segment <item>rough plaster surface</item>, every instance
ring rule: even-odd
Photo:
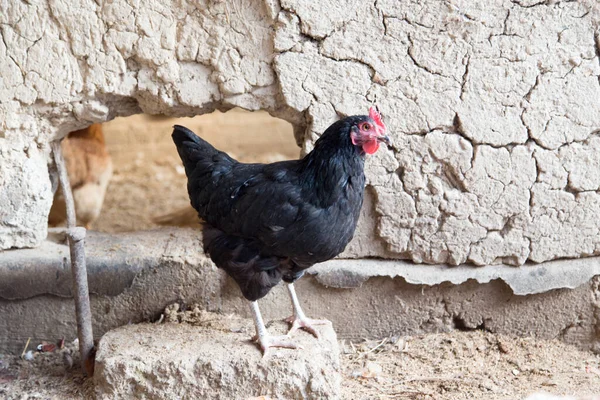
[[[48,142],[88,124],[138,112],[191,115],[234,106],[266,110],[295,124],[298,142],[308,151],[319,133],[340,115],[363,113],[373,101],[381,108],[394,143],[394,151],[381,151],[367,163],[369,201],[356,239],[346,252],[347,257],[380,256],[429,263],[519,264],[600,254],[600,106],[600,5],[595,0],[567,1],[494,0],[490,1],[360,1],[344,0],[312,2],[289,0],[191,2],[57,0],[14,3],[0,11],[0,168],[0,248],[37,246],[46,235],[45,219],[52,199],[48,167]]]
[[[297,294],[308,317],[330,319],[339,338],[355,340],[446,331],[454,329],[483,329],[493,332],[542,338],[557,338],[584,348],[595,348],[600,352],[600,274],[590,279],[586,274],[598,266],[596,257],[583,260],[562,260],[538,266],[480,268],[469,266],[441,269],[394,261],[394,266],[362,260],[342,260],[324,264],[297,282]],[[130,323],[157,320],[166,306],[175,302],[194,303],[209,311],[250,317],[248,304],[241,295],[238,286],[201,253],[198,233],[192,230],[164,230],[111,235],[89,232],[86,245],[95,336],[99,338],[109,330]],[[54,242],[41,245],[42,252],[35,250],[19,250],[8,252],[15,255],[6,263],[0,258],[0,348],[16,354],[21,352],[28,337],[34,342],[64,337],[72,341],[76,336],[75,313],[72,299],[67,245]],[[266,321],[281,320],[289,316],[292,310],[285,285],[278,285],[259,303]],[[537,294],[519,295],[525,288]],[[573,289],[559,289],[564,284]]]
[[[264,359],[259,348],[248,340],[248,329],[253,330],[251,320],[233,320],[215,315],[207,326],[193,326],[186,324],[170,323],[159,325],[150,324],[130,325],[108,332],[101,340],[98,347],[94,377],[97,399],[178,399],[187,398],[210,399],[246,399],[261,396],[279,399],[326,399],[339,397],[341,380],[338,343],[336,335],[331,326],[320,328],[321,340],[301,331],[293,340],[305,348],[298,350],[280,349],[272,350]],[[269,329],[282,333],[288,328],[283,324]]]

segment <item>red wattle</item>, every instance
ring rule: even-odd
[[[363,150],[368,154],[373,154],[378,150],[379,146],[379,142],[376,140],[369,140],[362,145]]]

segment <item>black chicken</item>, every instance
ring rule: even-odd
[[[313,150],[302,159],[265,164],[244,164],[238,162],[200,138],[187,128],[176,125],[172,137],[185,167],[191,204],[204,222],[203,229],[204,250],[218,267],[224,269],[238,284],[245,298],[250,301],[256,328],[256,339],[264,353],[270,347],[283,347],[296,348],[295,344],[285,339],[301,327],[319,338],[314,326],[330,322],[307,318],[300,307],[293,284],[312,265],[331,259],[341,253],[353,236],[362,204],[365,184],[364,167],[365,154],[374,154],[382,141],[389,143],[380,114],[371,107],[369,115],[351,116],[332,124],[316,142]],[[257,302],[282,280],[287,283],[295,315],[288,320],[293,324],[287,336],[279,337],[269,336],[262,319]]]

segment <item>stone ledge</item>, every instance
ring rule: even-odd
[[[404,278],[410,284],[431,286],[449,282],[456,285],[472,279],[480,283],[486,283],[498,279],[506,283],[516,295],[542,293],[561,288],[573,289],[589,281],[595,276],[600,275],[600,256],[587,258],[558,260],[539,264],[529,264],[519,267],[503,265],[492,265],[484,267],[416,264],[401,260],[360,259],[332,260],[311,268],[308,273],[315,275],[318,282],[328,287],[341,288],[355,288],[374,277]],[[161,229],[115,234],[111,234],[89,231],[86,240],[86,254],[90,292],[97,295],[117,296],[130,287],[138,275],[167,261],[175,261],[196,265],[211,262],[203,254],[199,230],[184,228],[163,228]],[[46,294],[71,298],[71,278],[68,247],[60,230],[54,229],[40,247],[35,249],[23,249],[0,252],[0,299],[12,300],[29,298]]]
[[[96,359],[95,379],[97,400],[108,399],[130,398],[145,399],[150,398],[173,399],[189,398],[206,399],[245,399],[257,396],[291,399],[339,398],[341,380],[337,336],[331,326],[318,327],[321,334],[321,340],[301,331],[292,338],[304,348],[300,350],[271,349],[269,355],[263,358],[257,346],[248,340],[253,329],[251,320],[235,318],[217,317],[204,326],[177,323],[128,325],[109,332],[100,340]],[[268,327],[272,334],[284,333],[288,326],[279,322]]]
[[[197,230],[182,228],[160,228],[162,229],[114,234],[88,231],[85,241],[86,260],[90,293],[101,295],[116,296],[131,286],[136,276],[143,271],[155,267],[162,262],[172,260],[195,264],[199,264],[205,258],[202,252],[201,236]],[[10,300],[31,298],[40,295],[49,294],[64,297],[72,297],[72,291],[69,249],[63,229],[55,228],[49,230],[48,238],[37,248],[0,251],[0,299]]]
[[[318,282],[324,285],[339,288],[357,288],[370,278],[378,277],[403,278],[408,284],[433,286],[447,282],[457,285],[473,280],[481,284],[490,282],[494,280],[500,280],[507,284],[515,295],[527,295],[543,293],[556,289],[574,289],[588,282],[594,277],[600,275],[600,257],[590,257],[578,259],[567,259],[550,261],[539,264],[528,263],[519,267],[504,265],[490,265],[483,267],[464,265],[457,266],[420,264],[399,260],[356,259],[352,260],[332,260],[311,269],[308,273],[314,273]]]
[[[542,338],[557,338],[584,348],[598,345],[600,328],[598,324],[600,275],[585,282],[586,274],[594,274],[600,260],[596,258],[565,260],[529,266],[450,267],[430,265],[415,265],[408,262],[383,260],[334,260],[319,266],[297,282],[297,291],[307,316],[331,319],[338,334],[344,339],[381,338],[392,335],[410,335],[459,329],[484,329],[494,332]],[[162,229],[113,235],[91,232],[87,244],[92,309],[96,338],[121,325],[157,320],[166,306],[175,302],[196,303],[208,311],[249,316],[249,309],[236,284],[202,255],[199,232],[188,229]],[[66,244],[48,243],[64,252],[62,258],[49,251],[21,250],[0,253],[0,347],[13,354],[20,353],[28,337],[35,341],[62,338],[75,339],[74,306],[70,296],[71,286]],[[284,285],[277,285],[260,303],[265,320],[281,319],[290,315],[291,309]],[[545,292],[523,296],[522,287],[537,290],[543,288]]]

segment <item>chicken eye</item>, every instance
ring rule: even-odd
[[[369,130],[371,129],[371,125],[369,123],[365,123],[363,126],[363,129],[368,131]]]

